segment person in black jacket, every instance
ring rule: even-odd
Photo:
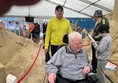
[[[95,41],[99,43],[99,41],[100,41],[102,37],[99,35],[99,31],[98,30],[100,25],[103,24],[109,25],[108,19],[103,16],[102,11],[103,10],[96,10],[94,13],[94,18],[96,21],[96,23],[93,31],[92,36]],[[94,48],[92,44],[91,48],[92,46],[92,63],[91,63],[93,67],[93,68],[92,72],[96,73],[97,65],[96,52],[95,48]]]
[[[39,43],[39,39],[40,29],[40,25],[38,23],[34,23],[34,28],[31,32],[32,38],[33,41],[38,44]]]

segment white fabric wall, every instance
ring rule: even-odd
[[[55,9],[56,5],[46,1],[41,1],[43,2],[40,2],[34,5],[30,6],[30,16],[51,16],[51,17],[55,16]],[[11,11],[9,11],[4,15],[11,16],[28,16],[29,14],[29,7],[27,6],[14,6],[9,10]],[[64,8],[64,16],[67,17],[89,17],[84,15],[83,15],[68,9]]]
[[[87,16],[86,16],[77,12],[73,11],[74,10],[78,10],[76,11],[81,11],[81,10],[83,11],[82,12],[92,16],[95,10],[99,9],[101,8],[96,7],[92,5],[90,7],[89,5],[91,5],[78,0],[67,0],[66,4],[65,5],[65,6],[73,9],[73,10],[70,10],[65,8],[64,9],[64,13],[65,11],[64,16],[67,17],[77,17],[75,18],[80,17],[89,17]],[[38,17],[42,16],[45,17],[49,16],[47,17],[51,17],[55,16],[55,10],[56,4],[54,4],[45,0],[40,0],[42,1],[34,5],[30,6],[30,15],[33,16],[40,16]],[[21,6],[23,7],[19,6],[13,6],[9,12],[4,15],[13,16],[28,16],[29,14],[29,6]],[[113,10],[114,0],[101,0],[95,4],[98,4],[105,7],[110,9]],[[49,0],[55,3],[63,5],[65,0]],[[110,12],[103,10],[105,9],[101,9],[103,12],[103,14],[106,14]],[[99,0],[87,0],[93,2],[97,1]],[[88,5],[89,7],[87,7]],[[84,9],[85,7],[86,9]],[[85,10],[83,10],[81,9],[83,9]]]

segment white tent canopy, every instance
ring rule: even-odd
[[[28,6],[12,6],[12,8],[4,15],[7,16],[26,16],[31,15],[29,16],[44,17],[53,17],[55,14],[55,8],[59,3],[59,5],[63,5],[64,7],[64,16],[67,17],[81,17],[79,18],[83,17],[85,18],[92,17],[95,10],[100,9],[104,12],[102,13],[105,14],[109,13],[113,10],[114,4],[114,0],[42,0],[42,1],[34,5]]]

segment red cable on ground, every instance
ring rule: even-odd
[[[36,57],[33,62],[29,69],[28,70],[17,82],[18,83],[20,83],[26,76],[31,70],[33,67],[39,55],[42,44],[40,44],[39,47],[39,49],[37,53]]]
[[[117,66],[118,68],[118,64],[115,63],[109,60],[108,59],[109,62]]]
[[[88,45],[81,45],[84,46],[89,46],[91,44],[86,44]]]

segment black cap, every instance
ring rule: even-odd
[[[101,24],[103,25],[100,25],[98,31],[101,33],[105,33],[103,32],[109,33],[109,29],[110,29],[109,25],[105,24]]]
[[[59,6],[56,6],[55,11],[59,9],[63,10],[63,7],[61,5],[57,5]]]
[[[102,11],[103,10],[97,10],[94,12],[94,16],[102,17],[103,16]]]

